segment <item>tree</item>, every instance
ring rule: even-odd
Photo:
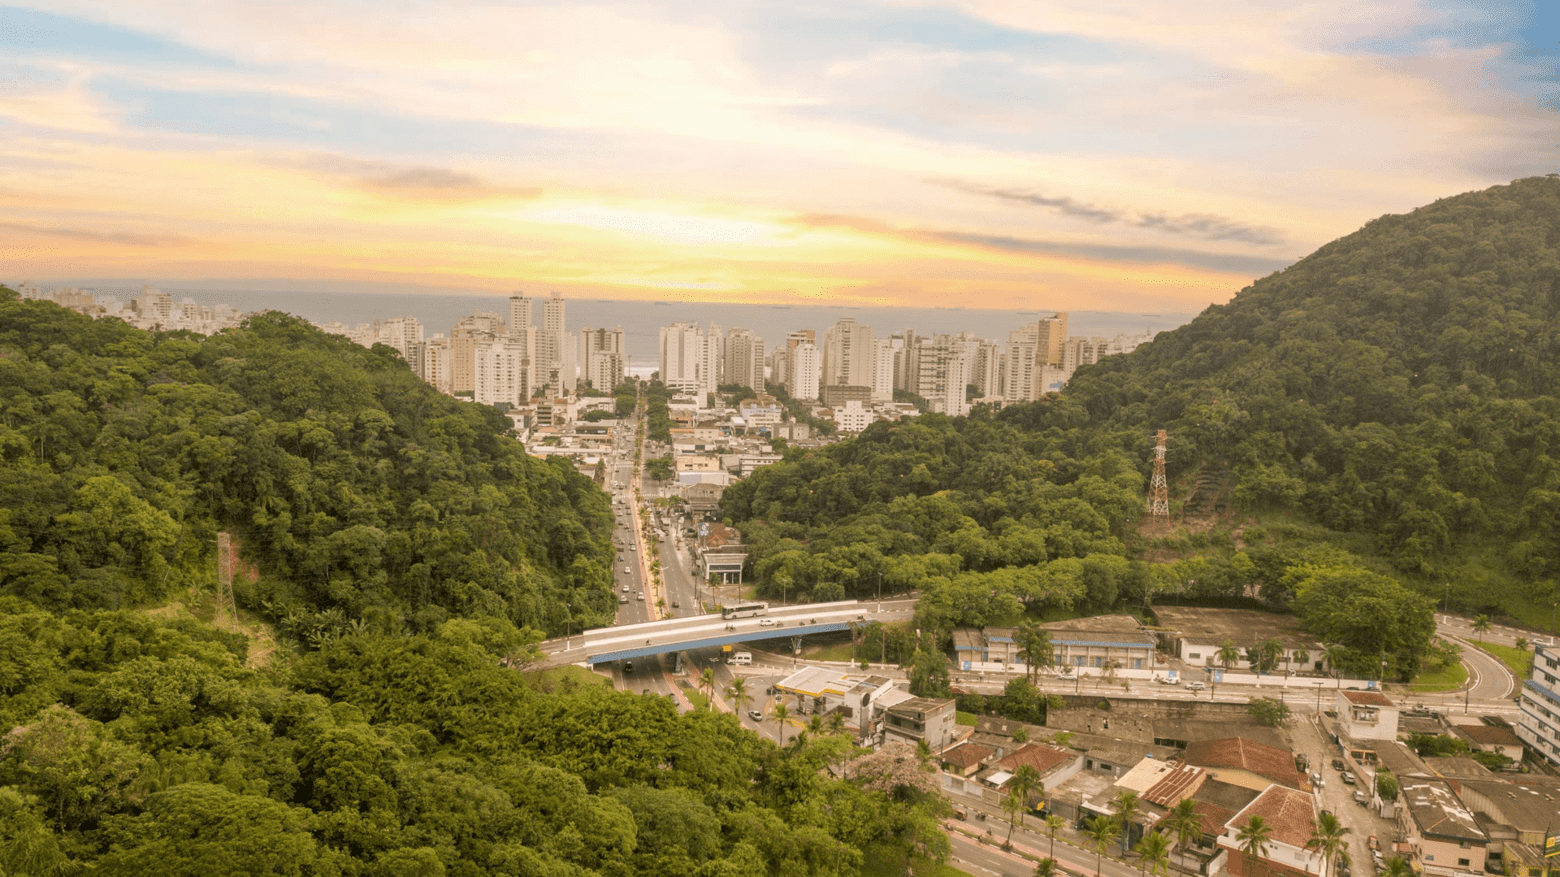
[[[0,783],[14,784],[26,792],[37,795],[51,809],[56,823],[69,828],[95,824],[98,820],[140,801],[146,795],[146,775],[151,760],[136,748],[114,740],[107,727],[57,703],[39,712],[31,724],[15,727],[6,736],[0,754]]]
[[[1275,698],[1259,697],[1251,700],[1248,704],[1248,714],[1256,721],[1262,725],[1271,727],[1285,725],[1291,716],[1291,711],[1287,704]]]
[[[700,682],[701,686],[705,691],[707,699],[707,706],[709,711],[714,711],[714,702],[713,691],[716,681],[715,670],[711,667],[705,667],[700,674]]]
[[[1102,862],[1104,852],[1118,837],[1120,829],[1115,819],[1102,815],[1091,818],[1088,822],[1084,832],[1097,854],[1096,869],[1096,877],[1101,874]]]
[[[1220,645],[1216,653],[1216,658],[1223,666],[1226,672],[1236,663],[1240,660],[1241,655],[1238,646],[1230,639],[1226,639]]]
[[[1185,798],[1172,808],[1166,818],[1168,828],[1176,840],[1176,846],[1184,853],[1189,844],[1199,843],[1203,836],[1201,816],[1198,811],[1196,801],[1191,798]]]
[[[1474,620],[1472,627],[1475,633],[1479,635],[1478,641],[1483,644],[1483,635],[1492,629],[1492,624],[1488,615],[1480,614]]]
[[[1320,853],[1324,857],[1325,872],[1331,874],[1333,862],[1340,852],[1347,850],[1350,829],[1342,825],[1337,816],[1329,811],[1323,811],[1316,821],[1311,837],[1305,846]]]
[[[1246,824],[1238,830],[1236,839],[1243,853],[1253,860],[1265,858],[1268,851],[1267,845],[1271,836],[1271,828],[1263,817],[1254,814],[1248,820]],[[1255,860],[1250,865],[1255,868]]]
[[[947,659],[939,652],[928,650],[918,650],[913,658],[909,688],[911,693],[919,697],[946,698],[951,696],[951,686]]]
[[[1117,795],[1113,802],[1115,809],[1115,817],[1118,821],[1122,829],[1122,839],[1121,844],[1123,857],[1131,845],[1131,841],[1135,824],[1134,820],[1140,808],[1140,799],[1138,793],[1128,790],[1124,790]]]
[[[1018,789],[1011,789],[1002,800],[1002,808],[1008,816],[1009,831],[1003,846],[1010,847],[1012,833],[1017,824],[1021,820],[1026,804],[1023,794]]]
[[[1384,801],[1393,801],[1397,799],[1399,792],[1399,783],[1394,774],[1384,769],[1377,772],[1376,777],[1376,795]]]
[[[725,692],[727,699],[734,703],[738,712],[743,712],[752,698],[747,689],[747,681],[745,677],[737,677],[731,684],[726,687]]]
[[[1044,819],[1050,842],[1050,856],[1054,861],[1054,845],[1057,832],[1067,825],[1065,818],[1057,814],[1052,813],[1046,815]]]
[[[1401,856],[1394,855],[1384,861],[1380,877],[1414,877],[1414,872],[1411,865]]]
[[[778,735],[780,746],[783,748],[785,744],[785,733],[790,713],[789,710],[783,702],[776,702],[772,708],[771,713],[778,726]]]
[[[1039,772],[1031,765],[1026,764],[1020,766],[1016,769],[1006,785],[1007,788],[1020,794],[1027,808],[1032,793],[1043,790],[1043,784]]]
[[[311,874],[319,854],[306,811],[264,797],[237,795],[219,786],[188,782],[151,796],[144,814],[114,823],[108,832],[114,849],[97,861],[96,873],[117,877],[155,873],[184,877],[202,877],[213,874],[257,874],[300,875]]]
[[[1020,650],[1020,655],[1026,663],[1027,677],[1032,685],[1040,667],[1052,664],[1054,652],[1049,631],[1042,629],[1038,622],[1026,621],[1019,625],[1016,636]]]
[[[1032,877],[1057,877],[1057,863],[1053,856],[1039,860],[1032,874]]]
[[[1141,868],[1145,876],[1150,872],[1161,877],[1168,871],[1170,843],[1166,836],[1156,830],[1146,834],[1136,846],[1135,851],[1139,858]]]

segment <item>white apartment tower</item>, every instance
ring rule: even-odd
[[[686,393],[699,393],[701,388],[699,367],[704,351],[702,330],[694,323],[676,323],[660,329],[659,362],[661,383],[674,391]]]
[[[534,300],[530,297],[517,292],[509,298],[509,315],[508,325],[513,331],[535,326],[534,313]]]
[[[926,399],[930,412],[958,416],[968,415],[970,408],[966,395],[970,371],[970,359],[962,342],[946,335],[938,335],[929,343],[920,344],[917,394]]]
[[[1560,766],[1560,647],[1536,643],[1530,679],[1525,680],[1519,702],[1520,713],[1516,728],[1517,736],[1535,753],[1555,765]]]
[[[719,384],[724,382],[723,374],[725,354],[725,337],[722,328],[712,322],[701,339],[698,374],[699,374],[699,394],[711,394],[716,392]]]
[[[756,333],[744,328],[733,328],[727,332],[725,340],[725,360],[722,383],[739,385],[750,388],[757,392],[765,392],[764,371],[765,361],[763,340]]]
[[[475,354],[478,345],[494,341],[506,332],[505,322],[495,313],[478,311],[472,315],[461,317],[450,333],[450,393],[473,392],[475,388],[474,373]]]
[[[877,353],[873,328],[847,317],[837,323],[826,332],[823,354],[823,383],[827,385],[845,385],[872,386]]]
[[[804,342],[816,345],[816,340],[814,330],[807,329],[788,332],[784,353],[786,362],[782,374],[777,374],[775,378],[776,383],[785,386],[789,394],[794,398],[817,398],[816,388],[812,397],[804,397],[797,395],[797,389],[791,385],[797,376],[794,357],[796,347]]]
[[[792,398],[799,400],[815,400],[819,399],[822,367],[820,351],[812,341],[805,340],[796,344],[792,351],[790,380],[788,391]]]
[[[874,361],[871,399],[875,402],[889,402],[893,400],[896,351],[895,345],[891,339],[877,339],[874,344]]]
[[[975,385],[981,397],[995,397],[1000,395],[1001,379],[1001,350],[997,344],[986,340],[979,340],[975,345],[971,365],[970,383]]]
[[[518,405],[530,399],[531,391],[528,355],[517,335],[506,335],[500,340],[489,341],[476,346],[473,362],[473,399],[480,404],[497,404]]]
[[[585,328],[581,334],[584,358],[584,377],[594,389],[608,392],[623,382],[626,370],[626,354],[624,329],[620,326],[612,329],[602,328]]]

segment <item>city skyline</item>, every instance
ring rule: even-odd
[[[963,2],[832,5],[738,3],[709,8],[611,2],[551,8],[482,5],[364,11],[341,4],[204,4],[198,16],[167,0],[121,5],[61,0],[0,8],[6,91],[1,95],[0,246],[9,281],[112,277],[162,285],[202,278],[270,278],[327,292],[354,285],[472,290],[557,289],[568,297],[1004,308],[1200,310],[1377,216],[1510,179],[1555,171],[1555,12],[1538,3],[1353,3],[1139,4]]]

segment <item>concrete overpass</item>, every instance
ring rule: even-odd
[[[885,623],[909,620],[913,616],[915,600],[845,602],[772,606],[764,616],[726,619],[719,615],[699,615],[587,630],[579,635],[545,641],[539,645],[550,664],[585,663],[594,664],[765,639],[792,638],[796,640],[807,634],[843,631],[876,621]]]

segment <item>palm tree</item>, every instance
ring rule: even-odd
[[[1233,664],[1239,662],[1241,655],[1239,649],[1231,639],[1226,639],[1220,646],[1216,654],[1216,659],[1223,664],[1226,672],[1228,672]]]
[[[1024,659],[1028,672],[1028,680],[1033,683],[1039,667],[1048,665],[1052,662],[1054,653],[1049,632],[1041,628],[1038,622],[1026,621],[1019,626],[1016,637],[1021,648],[1019,654]]]
[[[1033,877],[1056,877],[1057,871],[1057,864],[1055,858],[1046,858],[1041,860],[1036,866],[1033,872]]]
[[[725,690],[726,697],[734,703],[739,713],[743,711],[752,698],[747,689],[746,679],[738,676]]]
[[[1332,863],[1339,853],[1348,848],[1347,836],[1351,830],[1343,826],[1337,816],[1329,811],[1323,811],[1317,821],[1312,834],[1306,845],[1306,849],[1315,849],[1324,856],[1325,873],[1331,873]]]
[[[1043,783],[1037,770],[1031,765],[1026,764],[1018,767],[1006,785],[1008,789],[1019,793],[1023,799],[1027,808],[1031,792],[1043,791]]]
[[[708,710],[713,711],[714,705],[713,691],[716,679],[715,672],[712,667],[705,667],[700,676],[700,686],[705,689],[708,702]]]
[[[1300,665],[1303,668],[1310,658],[1310,654],[1308,650],[1301,648],[1296,648],[1293,652],[1291,656],[1293,663]]]
[[[1271,835],[1271,828],[1261,816],[1252,815],[1246,824],[1237,834],[1236,838],[1243,853],[1253,860],[1266,857],[1267,851],[1267,845]]]
[[[1189,797],[1179,802],[1170,812],[1167,817],[1167,826],[1176,839],[1176,847],[1184,852],[1189,843],[1193,844],[1201,842],[1203,834],[1201,817],[1197,810],[1197,802]]]
[[[1120,822],[1122,831],[1121,848],[1124,857],[1131,844],[1132,830],[1134,825],[1133,819],[1140,809],[1140,799],[1136,792],[1124,790],[1118,794],[1113,803],[1116,810],[1115,818]]]
[[[1414,872],[1411,865],[1402,857],[1395,855],[1385,860],[1380,877],[1414,877]]]
[[[1259,653],[1262,659],[1265,671],[1271,673],[1276,669],[1280,660],[1285,657],[1285,651],[1281,642],[1275,638],[1270,638],[1262,643],[1259,648]]]
[[[1483,643],[1483,634],[1491,630],[1492,625],[1488,615],[1481,614],[1475,618],[1472,627],[1474,632],[1479,635],[1478,643]]]
[[[770,712],[779,725],[779,741],[782,748],[784,747],[784,733],[786,724],[790,714],[788,709],[783,702],[781,703],[776,703]]]
[[[1044,820],[1047,828],[1050,839],[1050,856],[1054,861],[1054,845],[1057,832],[1066,825],[1066,821],[1064,817],[1053,813],[1046,816]]]
[[[1155,830],[1145,835],[1135,848],[1140,862],[1140,869],[1145,877],[1150,872],[1161,877],[1168,871],[1170,843],[1167,836]]]
[[[1025,799],[1020,790],[1013,789],[1002,800],[1001,805],[1003,810],[1008,814],[1009,831],[1003,847],[1010,847],[1012,834],[1017,823],[1021,820],[1025,805]]]
[[[1113,818],[1101,815],[1090,819],[1085,832],[1097,854],[1096,877],[1100,875],[1104,851],[1115,841],[1119,833],[1119,827]]]

